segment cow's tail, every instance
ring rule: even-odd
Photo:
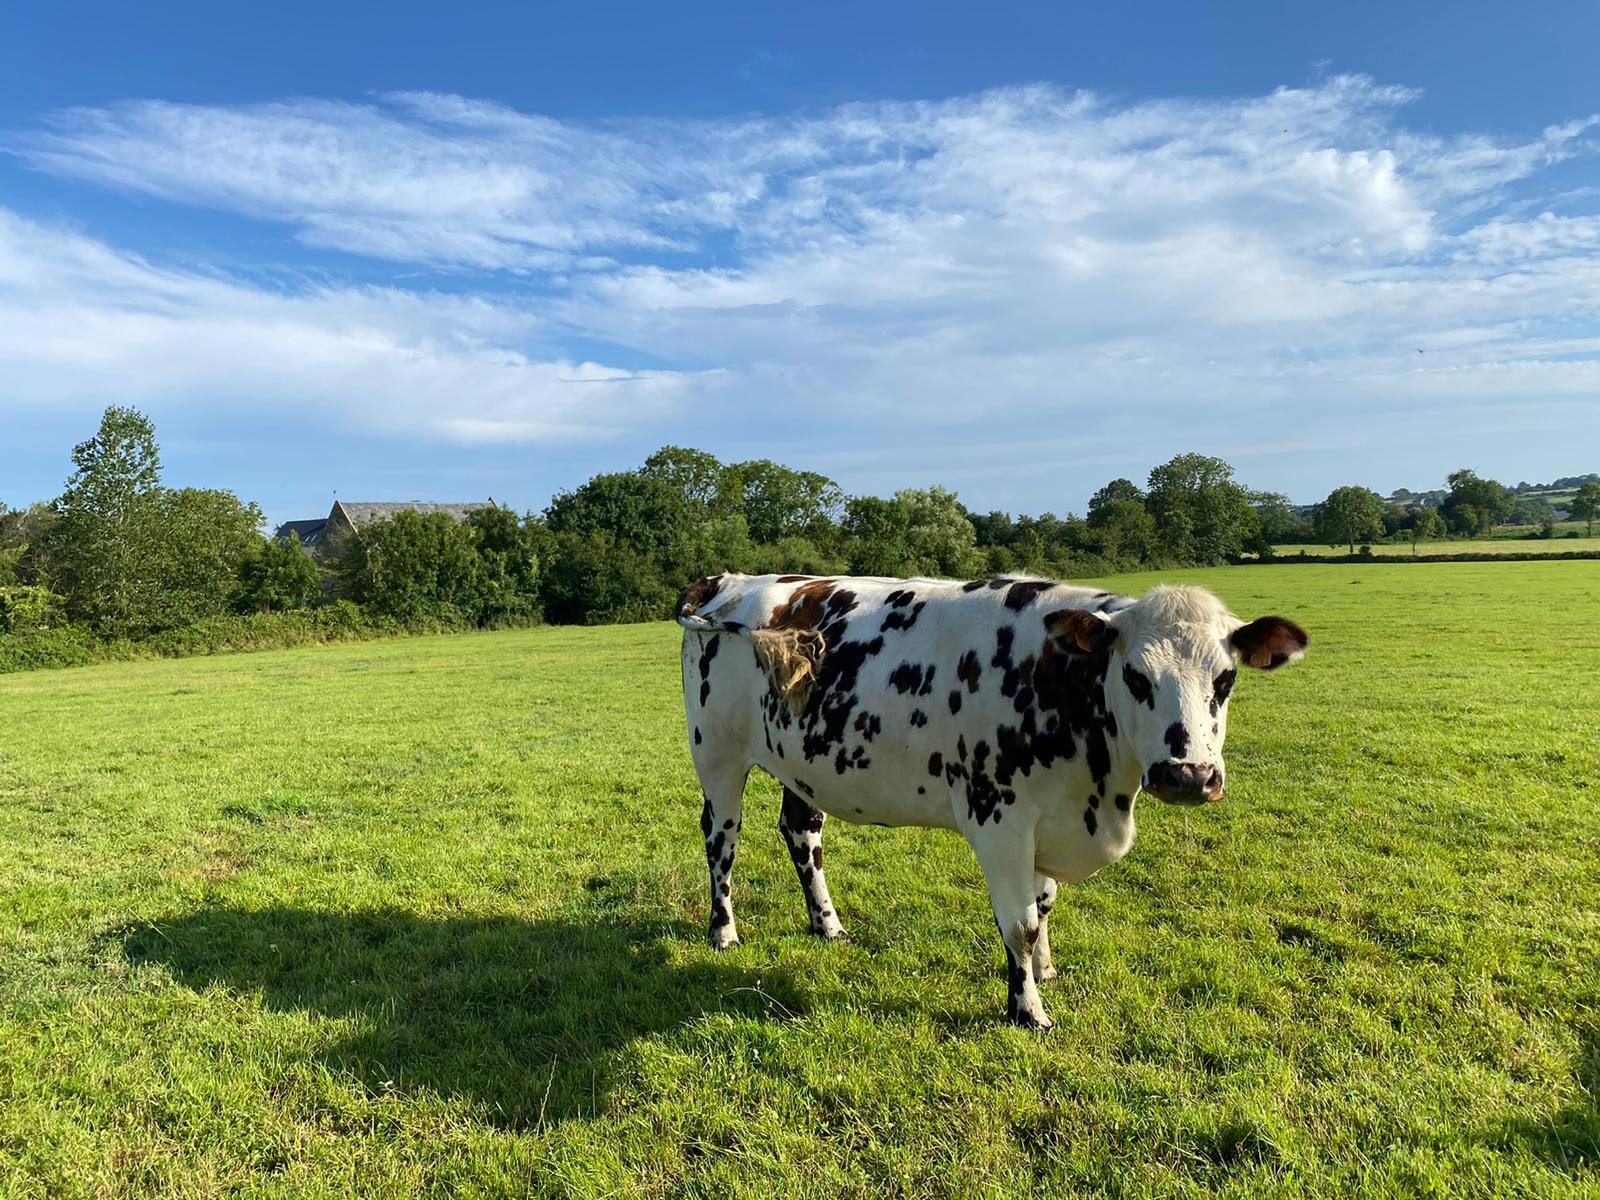
[[[706,579],[690,588],[679,600],[674,616],[677,623],[687,630],[704,634],[727,634],[747,639],[752,645],[756,658],[776,692],[782,696],[796,714],[803,711],[819,674],[826,647],[824,636],[816,630],[753,628],[742,622],[703,616],[697,611],[700,605],[714,596],[716,580]]]

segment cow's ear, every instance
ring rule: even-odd
[[[1056,646],[1070,654],[1097,654],[1109,649],[1117,635],[1115,628],[1101,615],[1083,609],[1064,609],[1047,614],[1044,619],[1045,625]]]
[[[1297,624],[1279,616],[1265,616],[1243,625],[1231,635],[1230,642],[1244,664],[1257,669],[1272,670],[1301,658],[1309,644],[1309,635]]]

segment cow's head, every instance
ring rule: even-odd
[[[1110,655],[1104,682],[1107,706],[1116,720],[1120,737],[1130,739],[1143,767],[1143,788],[1164,802],[1198,804],[1222,798],[1226,778],[1222,750],[1226,734],[1229,699],[1239,665],[1271,671],[1301,657],[1310,638],[1296,623],[1273,615],[1242,623],[1212,593],[1192,587],[1159,587],[1126,608],[1109,616],[1080,609],[1059,610],[1046,616],[1046,625],[1058,648],[1079,655]]]

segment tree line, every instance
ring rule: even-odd
[[[1094,492],[1084,514],[1023,516],[970,510],[943,487],[906,488],[887,497],[849,496],[827,476],[762,459],[728,464],[701,450],[667,446],[634,470],[601,474],[557,496],[538,514],[485,506],[460,521],[447,514],[401,511],[314,555],[263,533],[262,510],[226,490],[165,487],[153,424],[134,408],[108,408],[95,435],[72,449],[72,471],[57,499],[14,511],[0,504],[0,634],[73,626],[101,638],[140,639],[222,618],[337,611],[344,625],[370,619],[416,627],[488,627],[536,621],[590,623],[659,619],[688,581],[719,571],[972,577],[1019,573],[1067,578],[1173,565],[1215,565],[1248,555],[1269,556],[1283,543],[1355,544],[1382,537],[1430,538],[1483,533],[1512,513],[1516,493],[1467,469],[1454,473],[1437,503],[1390,504],[1365,487],[1340,487],[1307,513],[1281,495],[1248,489],[1221,458],[1182,453],[1151,470],[1143,485],[1117,478]],[[1600,514],[1600,483],[1581,487],[1571,509],[1579,517]]]

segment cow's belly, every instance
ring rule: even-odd
[[[906,749],[898,752],[881,744],[875,746],[867,768],[850,766],[841,774],[832,761],[819,758],[808,764],[785,746],[785,756],[770,753],[759,756],[758,765],[828,815],[859,824],[955,828],[950,789],[945,779],[930,777],[926,768],[927,753]]]
[[[1110,801],[1104,801],[1094,811],[1095,829],[1091,835],[1084,817],[1084,805],[1080,803],[1067,804],[1064,811],[1055,811],[1041,818],[1036,831],[1036,870],[1062,883],[1075,883],[1084,880],[1103,867],[1120,860],[1133,845],[1135,830],[1133,812],[1120,812]]]

